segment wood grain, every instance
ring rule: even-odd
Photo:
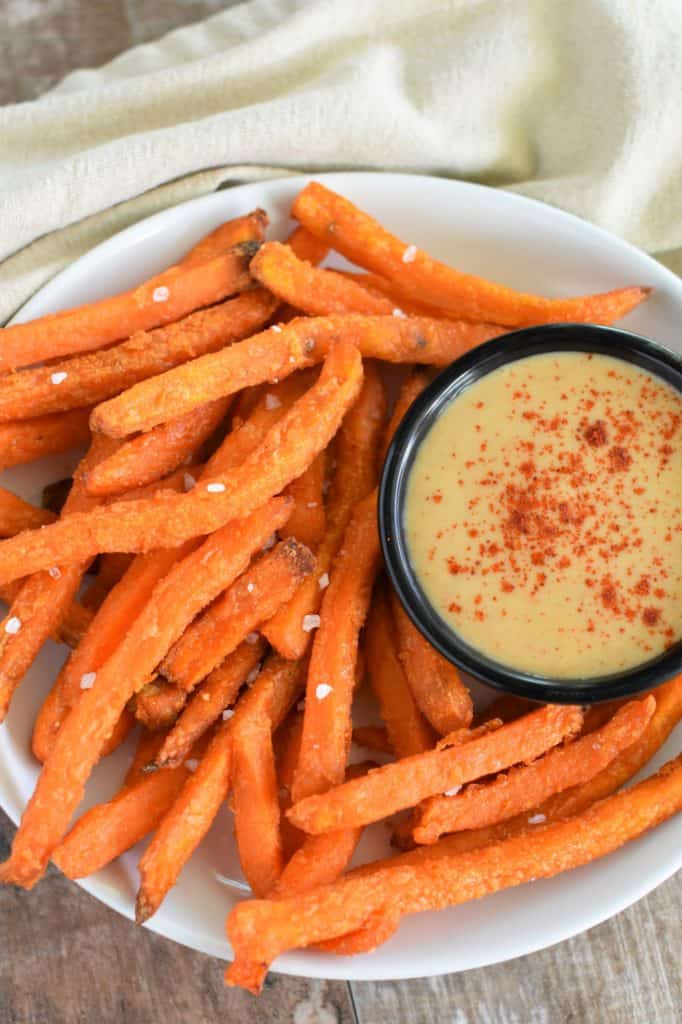
[[[258,1002],[248,994],[223,989],[222,963],[174,944],[128,922],[52,870],[46,880],[30,894],[9,888],[0,889],[0,1023],[5,1024],[207,1024],[218,1021],[246,1024],[355,1024],[503,1024],[677,1024],[682,1018],[682,873],[627,911],[583,935],[539,953],[490,968],[430,979],[393,983],[326,983],[272,976]],[[223,0],[0,0],[0,104],[33,99],[75,67],[97,67],[125,49],[231,6]],[[13,829],[6,816],[0,815],[0,856],[4,857]]]

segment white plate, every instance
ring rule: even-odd
[[[609,234],[560,211],[510,193],[452,181],[415,176],[341,172],[317,177],[369,210],[403,238],[460,267],[522,289],[553,295],[600,291],[628,284],[653,285],[656,293],[623,324],[680,352],[682,285],[677,278],[642,253]],[[352,979],[396,979],[431,975],[488,965],[535,951],[581,932],[631,905],[682,866],[682,815],[601,861],[553,879],[529,884],[459,908],[405,918],[397,935],[374,953],[350,958],[303,951],[288,954],[276,961],[276,971],[313,977]],[[290,226],[287,213],[291,200],[307,179],[293,178],[223,191],[170,209],[126,230],[94,249],[52,280],[25,307],[17,320],[25,320],[126,289],[171,263],[197,239],[222,221],[261,205],[271,215],[273,236],[284,237]],[[148,927],[187,946],[222,958],[231,957],[224,930],[226,914],[239,895],[238,889],[220,883],[215,874],[240,878],[226,810]],[[6,723],[0,730],[0,803],[16,823],[34,786],[38,769],[30,754],[30,729],[36,710],[63,657],[63,651],[49,643],[18,691]],[[88,892],[128,917],[133,917],[138,849],[81,884]],[[63,457],[6,473],[3,483],[35,501],[44,483],[62,476],[73,460]],[[113,793],[125,760],[121,750],[98,769],[88,789],[88,804]],[[682,751],[682,729],[678,728],[646,772]]]

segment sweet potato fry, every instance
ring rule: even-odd
[[[395,752],[386,727],[367,725],[354,727],[352,731],[352,741],[357,745],[372,751],[388,754],[394,754]]]
[[[215,430],[227,414],[230,402],[229,397],[200,406],[191,412],[161,425],[124,443],[113,455],[99,464],[89,476],[87,483],[88,494],[101,496],[116,494],[159,480],[183,464],[200,450],[203,443]]]
[[[582,812],[597,801],[608,797],[640,771],[663,744],[682,717],[682,676],[677,676],[652,692],[656,702],[656,711],[640,739],[614,758],[608,765],[586,782],[554,795],[533,809],[533,816],[551,822]],[[447,840],[453,850],[464,852],[516,835],[534,830],[534,826],[529,826],[528,813],[524,813],[491,826],[452,834]]]
[[[233,746],[233,796],[235,832],[242,869],[254,892],[265,893],[270,891],[281,873],[284,863],[280,827],[280,807],[272,735],[299,694],[304,683],[301,664],[288,662],[273,654],[267,661],[253,687],[238,704],[232,724]]]
[[[291,788],[300,751],[303,723],[303,711],[297,710],[292,712],[274,737],[274,743],[280,802],[280,831],[283,853],[286,863],[305,840],[305,835],[290,823],[285,813],[291,805]]]
[[[475,321],[485,320],[509,326],[522,326],[556,321],[610,323],[625,315],[646,298],[651,289],[638,287],[625,288],[597,295],[551,299],[524,293],[454,269],[430,257],[414,245],[409,245],[392,235],[376,221],[344,198],[316,182],[312,182],[296,197],[291,213],[312,233],[351,261],[390,280],[409,297],[438,307],[451,315]]]
[[[320,951],[332,953],[345,956],[374,951],[380,945],[387,941],[396,931],[400,922],[400,914],[388,908],[371,915],[362,927],[344,935],[316,943],[314,948]]]
[[[15,837],[10,857],[0,869],[0,878],[30,887],[40,878],[54,849],[63,836],[73,812],[82,797],[84,786],[106,740],[131,696],[143,686],[159,662],[197,614],[236,578],[272,530],[273,519],[289,502],[284,498],[276,498],[247,518],[232,521],[227,529],[211,536],[199,547],[183,557],[179,551],[177,564],[156,586],[150,599],[114,652],[97,674],[96,680],[67,717],[44,767]]]
[[[517,764],[529,762],[578,731],[582,723],[582,713],[578,707],[549,705],[495,731],[450,747],[445,740],[435,749],[388,764],[362,778],[340,785],[325,793],[309,796],[295,804],[288,813],[289,819],[298,827],[315,834],[370,823],[417,804],[423,799]]]
[[[387,602],[384,588],[374,595],[365,632],[365,650],[368,666],[370,684],[379,702],[382,718],[385,723],[391,747],[398,757],[405,757],[425,751],[433,747],[436,740],[435,734],[420,712],[414,700],[397,653],[394,628]]]
[[[187,779],[178,796],[161,821],[139,864],[141,882],[136,901],[136,922],[143,923],[157,910],[165,895],[175,882],[183,866],[206,834],[229,791],[232,757],[232,737],[228,722],[221,722],[218,727],[195,773]],[[179,771],[175,768],[162,771]]]
[[[175,722],[183,709],[187,699],[187,692],[182,688],[168,682],[160,677],[154,677],[136,693],[129,704],[136,720],[146,729],[153,732],[170,728]]]
[[[179,266],[183,268],[193,267],[212,259],[231,248],[245,242],[263,242],[265,238],[265,231],[269,222],[268,214],[263,210],[258,208],[248,214],[227,221],[199,240],[180,261]]]
[[[402,915],[428,909],[438,909],[472,900],[533,879],[548,877],[604,856],[682,809],[682,757],[677,757],[656,774],[628,790],[605,799],[578,816],[543,826],[531,835],[516,836],[471,853],[458,853],[447,838],[433,848],[417,850],[358,869],[334,884],[291,899],[240,902],[228,918],[228,933],[236,958],[227,970],[227,982],[258,991],[270,962],[285,950],[316,943],[360,929],[379,911]]]
[[[177,765],[186,757],[193,744],[222,714],[233,705],[245,680],[257,667],[265,651],[265,645],[260,637],[253,643],[245,641],[215,669],[200,685],[192,695],[164,741],[153,763],[148,766],[152,769]]]
[[[409,297],[396,288],[395,284],[378,275],[365,272],[361,273],[344,270],[337,270],[333,272],[352,281],[378,296],[386,297],[390,299],[396,315],[403,313],[407,315],[434,318],[443,318],[445,314],[442,309],[427,304]]]
[[[177,797],[190,774],[189,770],[183,764],[138,779],[134,784],[125,786],[108,802],[96,805],[80,818],[54,852],[52,860],[68,878],[74,879],[84,877],[98,871],[133,846],[156,828]]]
[[[433,727],[441,735],[445,735],[457,729],[467,727],[473,718],[473,706],[469,692],[459,676],[458,670],[433,648],[411,622],[396,595],[391,592],[391,605],[398,638],[398,655],[417,706]]]
[[[85,408],[12,421],[0,424],[0,469],[6,469],[13,466],[29,463],[46,456],[60,453],[87,443],[90,438],[89,420],[91,408]],[[15,374],[0,380],[1,389]]]
[[[297,257],[288,245],[273,241],[264,244],[251,262],[251,273],[265,287],[284,301],[312,316],[326,316],[347,313],[357,313],[369,315],[392,315],[394,304],[386,297],[370,291],[354,281],[328,270],[321,269]]]
[[[395,434],[407,411],[413,402],[429,383],[429,376],[424,370],[414,369],[406,379],[403,384],[389,421],[382,446],[380,461],[382,466],[390,445]]]
[[[312,371],[295,374],[276,384],[269,385],[264,393],[257,397],[247,417],[243,421],[239,415],[234,415],[232,428],[216,451],[206,464],[202,479],[218,476],[240,465],[264,440],[269,430],[282,419],[296,401],[301,398],[310,387],[315,379]]]
[[[430,797],[417,809],[417,826],[412,830],[415,841],[420,844],[434,843],[445,833],[485,827],[534,809],[554,794],[588,781],[609,764],[623,751],[639,739],[653,715],[656,703],[652,695],[644,700],[630,702],[616,712],[613,718],[593,733],[551,750],[533,763],[512,769],[491,782],[469,785],[458,795]],[[544,816],[540,814],[537,821],[544,821]]]
[[[56,516],[48,510],[36,507],[8,490],[0,487],[0,537],[11,537],[24,530],[35,529],[54,521]]]
[[[56,558],[47,571],[28,576],[18,591],[0,628],[0,722],[4,719],[14,692],[47,638],[54,634],[75,597],[87,565],[85,560],[67,565],[60,564]],[[96,500],[86,496],[84,485],[89,469],[116,447],[104,438],[96,438],[76,471],[72,488],[62,511],[62,522],[77,511],[91,508]],[[25,536],[41,531],[29,531]]]
[[[64,643],[73,648],[77,647],[92,621],[92,613],[78,602],[74,601],[67,610],[64,617],[52,635],[56,643]],[[22,582],[18,580],[12,583],[0,588],[0,598],[5,604],[10,605],[18,593]]]
[[[371,317],[353,314],[345,316],[294,319],[277,330],[278,325],[224,349],[201,357],[134,385],[127,392],[96,407],[91,418],[91,428],[116,437],[150,429],[160,423],[188,412],[198,405],[275,378],[282,379],[296,370],[315,365],[325,358],[337,338],[344,338],[356,345],[364,357],[399,363],[419,363],[443,366],[474,346],[503,332],[502,328],[440,320],[404,319],[388,316]]]
[[[508,722],[529,713],[538,706],[535,702],[510,694],[505,694],[497,698],[480,713],[476,716],[475,721],[478,726],[495,719],[500,719],[504,722]],[[589,709],[584,716],[583,728],[589,713]],[[602,720],[607,721],[614,712],[613,711]]]
[[[254,894],[262,896],[270,892],[282,872],[283,858],[279,824],[280,814],[270,720],[266,713],[246,716],[233,731],[233,802],[235,817],[235,835],[242,869]]]
[[[282,871],[270,894],[277,898],[283,898],[307,891],[321,885],[329,884],[337,879],[343,872],[352,858],[363,831],[361,826],[320,835],[308,836],[292,856]],[[372,761],[348,766],[346,777],[350,779],[360,777],[376,765]]]
[[[32,321],[3,328],[0,337],[1,343],[0,370],[12,369],[45,360],[99,348],[141,331],[145,331],[177,320],[200,308],[211,305],[246,288],[250,284],[249,264],[259,245],[255,241],[240,244],[209,261],[188,267],[172,267],[130,291],[83,306],[48,315]]]
[[[77,562],[104,551],[139,550],[177,546],[190,537],[207,535],[231,520],[247,515],[303,473],[310,463],[335,434],[346,410],[358,393],[362,378],[361,360],[355,347],[340,341],[332,350],[316,383],[267,433],[263,441],[242,463],[223,478],[212,478],[185,495],[159,493],[149,501],[123,501],[85,515],[74,514],[59,522],[0,542],[0,584],[52,565],[68,551],[69,561]]]
[[[142,728],[139,735],[135,753],[129,765],[124,781],[124,785],[132,785],[141,780],[145,775],[145,767],[154,760],[165,738],[165,734],[158,732],[154,733]]]
[[[349,410],[342,424],[335,446],[336,468],[331,484],[326,519],[327,530],[317,552],[317,563],[314,575],[303,583],[290,602],[279,611],[262,630],[269,641],[285,658],[300,658],[311,640],[311,632],[304,629],[305,618],[318,612],[334,558],[338,550],[355,505],[372,491],[377,481],[376,446],[381,433],[386,406],[384,386],[376,365],[370,362],[365,364],[365,377],[358,399]]]
[[[177,551],[161,550],[136,558],[122,580],[110,592],[93,619],[90,627],[78,647],[70,656],[58,676],[36,719],[32,740],[32,750],[39,761],[44,762],[54,746],[57,735],[71,708],[84,697],[83,681],[92,686],[99,670],[113,653],[150,598],[156,585],[170,570],[178,559]]]
[[[293,594],[300,583],[314,568],[314,558],[309,549],[291,538],[280,543],[253,565],[216,601],[187,630],[163,662],[161,669],[166,678],[189,692],[230,654],[248,635],[271,617],[277,609]]]
[[[343,780],[351,738],[351,705],[354,686],[359,633],[366,617],[379,558],[379,544],[376,520],[376,493],[374,492],[357,506],[346,531],[329,588],[325,591],[320,613],[320,624],[313,643],[307,682],[302,743],[292,791],[293,798],[298,801],[313,793],[320,793]]]
[[[295,538],[315,552],[325,535],[326,518],[324,498],[324,486],[327,460],[325,453],[321,452],[311,464],[302,476],[290,484],[286,493],[294,499],[294,509],[287,525],[287,535]]]
[[[90,585],[83,597],[83,604],[90,610],[95,612],[99,609],[113,587],[118,583],[132,563],[134,556],[127,554],[109,553],[99,557],[96,577]]]
[[[196,773],[187,782],[175,803],[160,825],[139,865],[141,880],[136,907],[136,918],[140,924],[155,912],[169,888],[173,885],[182,868],[210,827],[229,790],[232,760],[232,730],[238,722],[238,716],[248,716],[258,708],[267,708],[273,729],[277,728],[300,692],[302,685],[301,665],[277,661],[277,668],[261,674],[237,705],[234,718],[219,724]]]
[[[291,248],[296,256],[301,260],[305,260],[313,265],[317,265],[325,259],[329,251],[329,247],[301,226],[297,226],[286,240],[286,244]]]
[[[39,426],[44,414],[73,410],[102,401],[161,371],[221,348],[258,330],[270,317],[275,308],[275,299],[260,288],[207,309],[199,311],[179,321],[149,332],[138,332],[121,344],[44,367],[26,370],[0,378],[0,420],[20,420],[37,416],[33,423]],[[82,424],[85,413],[81,410],[62,420],[53,415],[37,433],[41,439],[47,431],[86,429]],[[29,438],[36,433],[33,426],[26,426]],[[174,418],[180,411],[166,418]]]

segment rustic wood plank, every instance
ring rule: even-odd
[[[213,1024],[217,1021],[238,1021],[242,1024],[285,1024],[355,1024],[348,991],[344,982],[318,982],[272,975],[258,1000],[245,992],[224,987],[222,962],[175,944],[135,925],[97,902],[52,868],[46,879],[30,892],[7,886],[0,888],[0,929],[2,952],[0,959],[0,1021],[4,1024],[82,1024],[89,1021],[105,1024]],[[12,826],[4,814],[0,826],[0,859],[7,857]]]

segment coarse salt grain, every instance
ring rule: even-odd
[[[17,634],[21,628],[22,624],[21,620],[17,616],[12,616],[6,621],[4,629],[5,629],[5,632],[11,635]]]
[[[247,583],[246,589],[248,593],[253,593],[255,589],[255,585],[251,582]]]
[[[257,665],[251,670],[247,676],[245,681],[247,685],[251,685],[257,678],[260,672],[261,665]]]
[[[221,493],[225,491],[225,485],[221,483],[211,483],[207,485],[206,490],[210,493]]]
[[[332,691],[332,687],[329,685],[324,683],[320,684],[316,687],[315,695],[318,700],[322,700],[326,698]]]
[[[330,581],[329,574],[326,572],[319,577],[318,584],[320,589],[326,589],[329,585]]]
[[[543,814],[537,814],[532,816],[528,819],[528,823],[532,825],[540,824],[546,822],[546,816]]]
[[[456,795],[462,789],[461,785],[457,785],[445,791],[443,794],[446,797],[451,797]]]
[[[271,330],[276,333],[281,333],[283,328],[279,325],[272,325]]]
[[[68,373],[63,371],[57,372],[51,374],[51,382],[56,385],[60,384],[68,378]]]
[[[201,699],[206,702],[210,700],[212,698],[211,697],[210,693],[206,692],[202,692],[201,695]]]
[[[393,317],[400,318],[407,318],[406,312],[397,307],[392,310]]]
[[[168,300],[170,293],[168,288],[164,286],[160,286],[154,289],[152,297],[154,302],[164,302]]]
[[[190,473],[185,473],[183,479],[183,483],[184,491],[187,492],[193,489],[196,484],[196,480]]]
[[[267,410],[273,410],[279,408],[282,404],[279,398],[275,395],[268,393],[265,397],[265,406]]]
[[[89,672],[84,674],[81,678],[80,683],[80,688],[84,690],[91,689],[93,686],[96,679],[96,672]]]
[[[270,550],[276,544],[277,538],[276,534],[273,533],[264,544],[262,549],[264,552]]]
[[[222,721],[226,721],[233,717],[235,713],[233,709],[227,708],[222,713]]]
[[[408,246],[405,250],[402,255],[402,261],[405,263],[410,263],[414,261],[417,254],[417,247],[413,244]]]
[[[307,614],[303,617],[302,624],[302,628],[304,632],[309,632],[320,627],[321,621],[320,614]]]
[[[199,765],[199,760],[191,758],[184,762],[186,768],[191,772],[195,772]]]
[[[59,568],[55,566],[48,569],[48,574],[51,578],[56,580],[61,578],[61,572]]]
[[[254,645],[258,642],[259,636],[258,632],[251,632],[246,635],[245,640],[248,644]]]
[[[310,509],[316,508],[318,506],[318,502],[314,501],[313,501],[306,503],[306,507]]]

